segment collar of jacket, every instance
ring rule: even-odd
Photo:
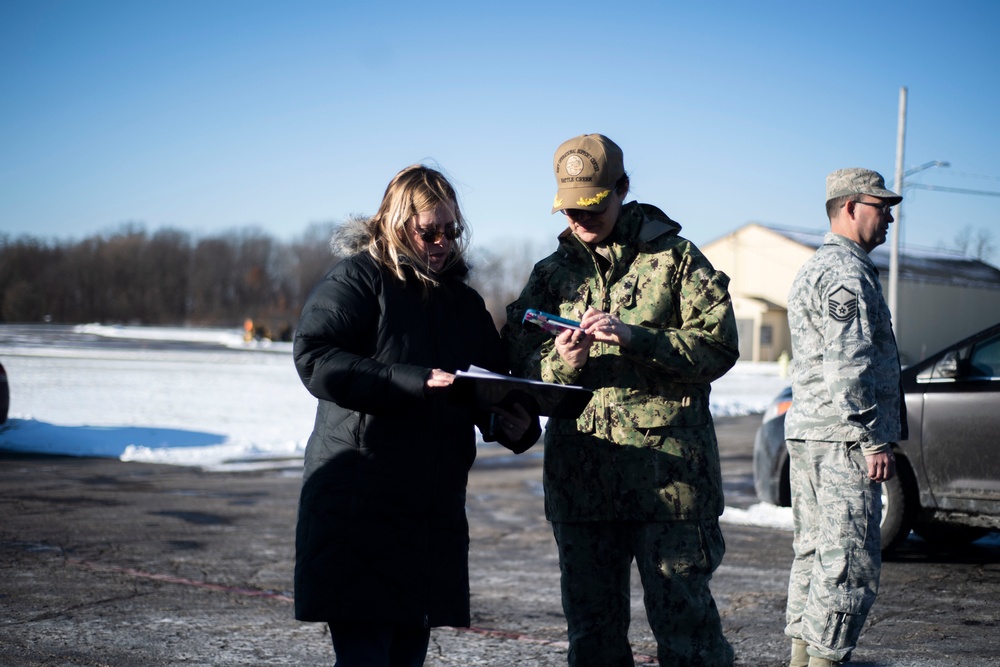
[[[661,210],[655,206],[634,201],[623,205],[613,230],[604,243],[615,257],[622,257],[630,250],[644,251],[649,244],[664,236],[675,236],[681,231],[681,225],[671,219]],[[568,227],[559,236],[560,243],[565,244],[573,240],[590,250]]]
[[[827,232],[825,235],[823,245],[828,245],[839,246],[845,249],[864,263],[866,264],[877,274],[879,273],[870,256],[861,246],[854,241],[848,238],[833,232]]]

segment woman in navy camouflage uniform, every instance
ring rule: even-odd
[[[680,225],[654,206],[624,201],[630,186],[619,147],[604,135],[584,135],[565,142],[554,155],[558,193],[552,210],[565,212],[569,227],[560,236],[558,250],[537,264],[519,298],[508,307],[504,335],[515,375],[594,389],[594,397],[578,419],[549,419],[545,439],[544,482],[546,515],[552,524],[559,551],[563,601],[570,641],[569,665],[621,666],[634,664],[627,634],[630,619],[629,578],[633,558],[642,578],[645,606],[662,665],[723,666],[733,663],[733,651],[724,637],[709,582],[725,551],[718,519],[724,508],[719,455],[709,404],[710,383],[730,369],[738,357],[737,331],[725,274],[718,272],[692,243],[679,236]],[[583,331],[566,330],[555,338],[521,320],[528,307],[580,321]]]

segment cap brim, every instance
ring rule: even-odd
[[[903,200],[903,197],[891,191],[884,189],[866,193],[884,200],[889,204],[894,206]]]
[[[863,194],[875,197],[884,200],[893,207],[902,201],[903,197],[891,191],[884,188],[871,188],[863,190],[853,190],[855,189],[828,194],[826,202],[841,197]]]

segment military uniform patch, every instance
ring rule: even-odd
[[[845,287],[842,286],[830,294],[828,305],[831,318],[839,322],[848,322],[854,319],[858,314],[858,295]]]

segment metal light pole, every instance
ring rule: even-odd
[[[946,167],[951,166],[949,162],[935,160],[907,170],[903,171],[904,157],[906,117],[907,101],[907,87],[900,87],[895,177],[894,188],[896,193],[902,196],[904,192],[906,177],[932,167]],[[890,310],[894,332],[898,335],[898,282],[899,242],[900,226],[902,222],[902,200],[894,208],[893,216],[895,221],[891,229],[890,259],[888,291],[889,291],[888,306]]]
[[[889,280],[889,307],[894,331],[898,337],[898,275],[899,229],[901,218],[902,201],[895,206],[894,216],[896,223],[892,225],[891,234]],[[903,172],[905,137],[907,97],[907,87],[900,87],[897,138],[896,161],[894,191],[902,196],[903,193]]]

